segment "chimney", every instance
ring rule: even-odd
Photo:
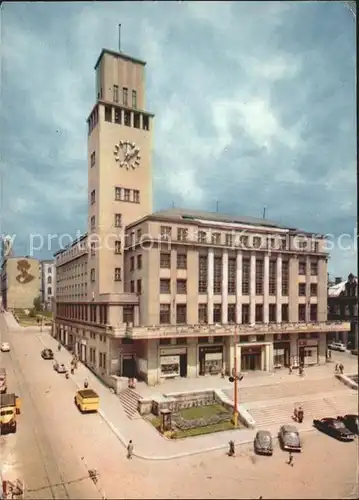
[[[338,284],[342,282],[343,281],[341,277],[335,277],[335,284]]]

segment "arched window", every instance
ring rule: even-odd
[[[48,287],[47,291],[48,295],[52,295],[52,288],[50,287]]]
[[[52,277],[50,276],[48,276],[47,283],[50,284],[52,283]]]

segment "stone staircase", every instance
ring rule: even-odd
[[[138,406],[138,401],[143,398],[133,389],[126,388],[120,392],[119,397],[121,403],[124,409],[125,413],[129,419],[141,418],[137,410]]]
[[[315,418],[334,417],[345,414],[352,413],[358,414],[358,395],[354,393],[344,394],[336,394],[324,396],[319,396],[314,399],[308,399],[304,396],[298,396],[295,402],[293,400],[289,401],[283,401],[275,403],[275,401],[268,402],[262,406],[249,403],[245,404],[245,407],[256,422],[255,426],[260,428],[263,427],[269,427],[275,424],[279,426],[286,424],[293,424],[292,418],[294,406],[298,405],[302,405],[305,413],[305,421],[310,422]]]

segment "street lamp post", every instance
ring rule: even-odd
[[[237,353],[237,324],[235,325],[234,338],[234,371],[233,375],[234,379],[234,396],[233,421],[234,427],[238,427],[238,374]]]

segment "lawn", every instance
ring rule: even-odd
[[[217,432],[234,429],[233,421],[224,421],[218,423],[202,427],[198,427],[184,430],[176,429],[171,437],[174,439],[179,439]],[[212,405],[188,408],[182,410],[177,413],[186,420],[190,421],[202,418],[208,418],[215,415],[222,414],[225,412],[229,413],[224,407],[219,404],[214,404]],[[149,415],[147,418],[154,427],[158,430],[160,429],[161,419],[153,415]],[[238,428],[243,428],[243,425],[239,423]]]
[[[37,323],[37,318],[41,318],[42,316],[43,325],[48,322],[51,321],[52,317],[52,312],[48,311],[43,311],[36,313],[36,317],[28,315],[22,309],[18,309],[14,311],[14,316],[21,326],[37,326],[42,323]]]

